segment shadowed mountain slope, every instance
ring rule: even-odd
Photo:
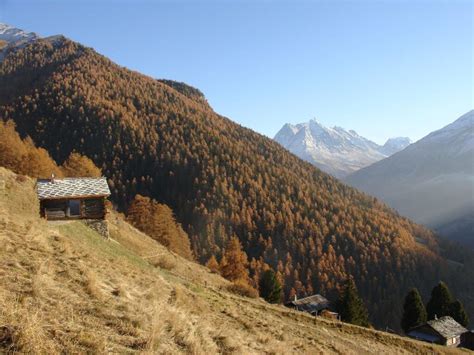
[[[380,198],[396,209],[402,214],[414,220],[437,230],[450,239],[461,242],[474,248],[474,110],[460,117],[453,123],[439,130],[432,133],[393,156],[355,173],[347,178],[347,182],[360,189]]]

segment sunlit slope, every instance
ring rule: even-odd
[[[290,311],[281,306],[271,306],[260,300],[246,299],[227,292],[225,288],[228,282],[199,265],[174,255],[165,248],[127,224],[116,213],[110,219],[111,239],[105,240],[79,222],[47,222],[38,218],[38,205],[35,195],[33,181],[1,168],[0,213],[0,352],[15,350],[28,353],[91,352],[95,353],[110,352],[221,353],[358,353],[442,353],[448,349],[416,342],[388,334],[334,322],[319,320],[301,313]]]

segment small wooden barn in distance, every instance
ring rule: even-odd
[[[449,316],[445,316],[431,320],[424,324],[411,329],[407,334],[409,337],[420,340],[432,343],[435,343],[447,346],[454,347],[461,345],[461,341],[463,336],[469,331]]]
[[[320,315],[323,311],[327,311],[330,313],[334,312],[329,312],[330,302],[326,298],[319,294],[314,295],[299,299],[295,298],[294,300],[289,301],[285,303],[285,306],[291,308],[309,313],[313,315]],[[337,318],[337,314],[335,313],[335,318]]]
[[[105,218],[106,212],[105,200],[111,194],[105,177],[95,178],[88,177],[82,178],[68,178],[58,179],[53,177],[50,179],[41,179],[37,180],[37,192],[40,203],[40,211],[42,216],[49,220],[88,219],[100,220]]]

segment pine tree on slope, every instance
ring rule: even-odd
[[[426,308],[428,320],[432,320],[436,317],[440,318],[441,317],[450,315],[450,306],[453,301],[451,294],[447,286],[444,282],[440,281],[438,285],[434,287],[431,293],[431,297],[428,303]]]
[[[466,328],[469,323],[469,319],[467,314],[462,303],[458,300],[457,300],[450,304],[450,316],[460,324]]]
[[[357,325],[368,327],[369,326],[368,315],[368,311],[361,298],[359,297],[357,289],[353,279],[351,277],[346,281],[344,289],[340,295],[338,302],[338,311],[341,317],[342,321]]]
[[[267,269],[263,274],[260,280],[259,285],[260,296],[264,298],[267,302],[272,303],[279,303],[281,299],[282,292],[282,288],[280,283],[277,278],[275,272],[271,269]]]
[[[427,313],[420,294],[417,288],[412,288],[408,293],[405,299],[403,310],[404,310],[402,319],[401,326],[405,333],[410,329],[416,326],[421,325],[425,323],[427,319]]]

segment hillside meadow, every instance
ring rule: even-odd
[[[47,222],[38,217],[38,204],[34,188],[34,180],[0,167],[0,302],[0,352],[43,353],[132,353],[136,352],[173,353],[274,354],[303,353],[386,354],[459,353],[459,350],[429,345],[386,333],[313,317],[256,299],[243,298],[228,291],[229,282],[200,265],[178,256],[125,222],[120,214],[113,212],[109,219],[111,237],[108,241],[79,222]]]

